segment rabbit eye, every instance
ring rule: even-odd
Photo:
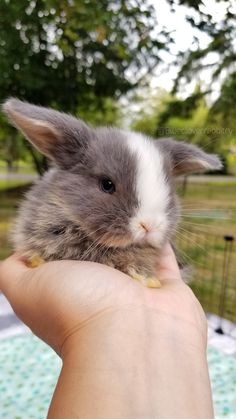
[[[65,233],[65,228],[63,227],[54,227],[56,228],[52,228],[50,232],[52,233],[50,234],[57,235],[55,236],[61,235]]]
[[[113,194],[115,191],[115,186],[113,182],[108,178],[104,178],[106,177],[99,179],[99,185],[101,190],[106,193]]]

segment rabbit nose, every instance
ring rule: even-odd
[[[147,234],[150,230],[150,226],[147,225],[149,224],[142,222],[139,223],[143,230],[145,230],[145,231]]]

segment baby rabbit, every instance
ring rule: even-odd
[[[64,113],[30,104],[12,98],[7,100],[3,106],[4,111],[11,121],[37,149],[53,162],[53,166],[32,188],[20,208],[12,236],[15,250],[30,259],[39,257],[46,261],[62,259],[72,259],[99,262],[116,268],[149,286],[158,286],[158,282],[155,278],[159,253],[164,243],[171,238],[176,229],[180,213],[180,208],[174,189],[174,176],[219,169],[222,164],[217,156],[207,154],[195,146],[170,139],[152,140],[144,135],[108,127],[93,129],[82,121]]]

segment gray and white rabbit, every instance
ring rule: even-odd
[[[159,254],[164,243],[172,237],[176,229],[180,214],[180,208],[174,187],[174,178],[179,175],[219,169],[222,164],[217,156],[207,154],[196,146],[168,139],[152,140],[144,135],[108,127],[93,129],[82,121],[64,113],[30,104],[12,98],[7,100],[2,108],[12,122],[36,148],[53,162],[53,166],[30,190],[20,208],[12,236],[14,248],[28,258],[39,257],[46,261],[64,259],[95,261],[114,267],[150,286],[150,278],[155,277]]]

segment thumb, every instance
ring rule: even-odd
[[[182,281],[181,275],[175,255],[173,250],[169,242],[168,241],[164,247],[160,258],[158,270],[158,276],[160,280],[166,283],[171,283],[174,281]]]

